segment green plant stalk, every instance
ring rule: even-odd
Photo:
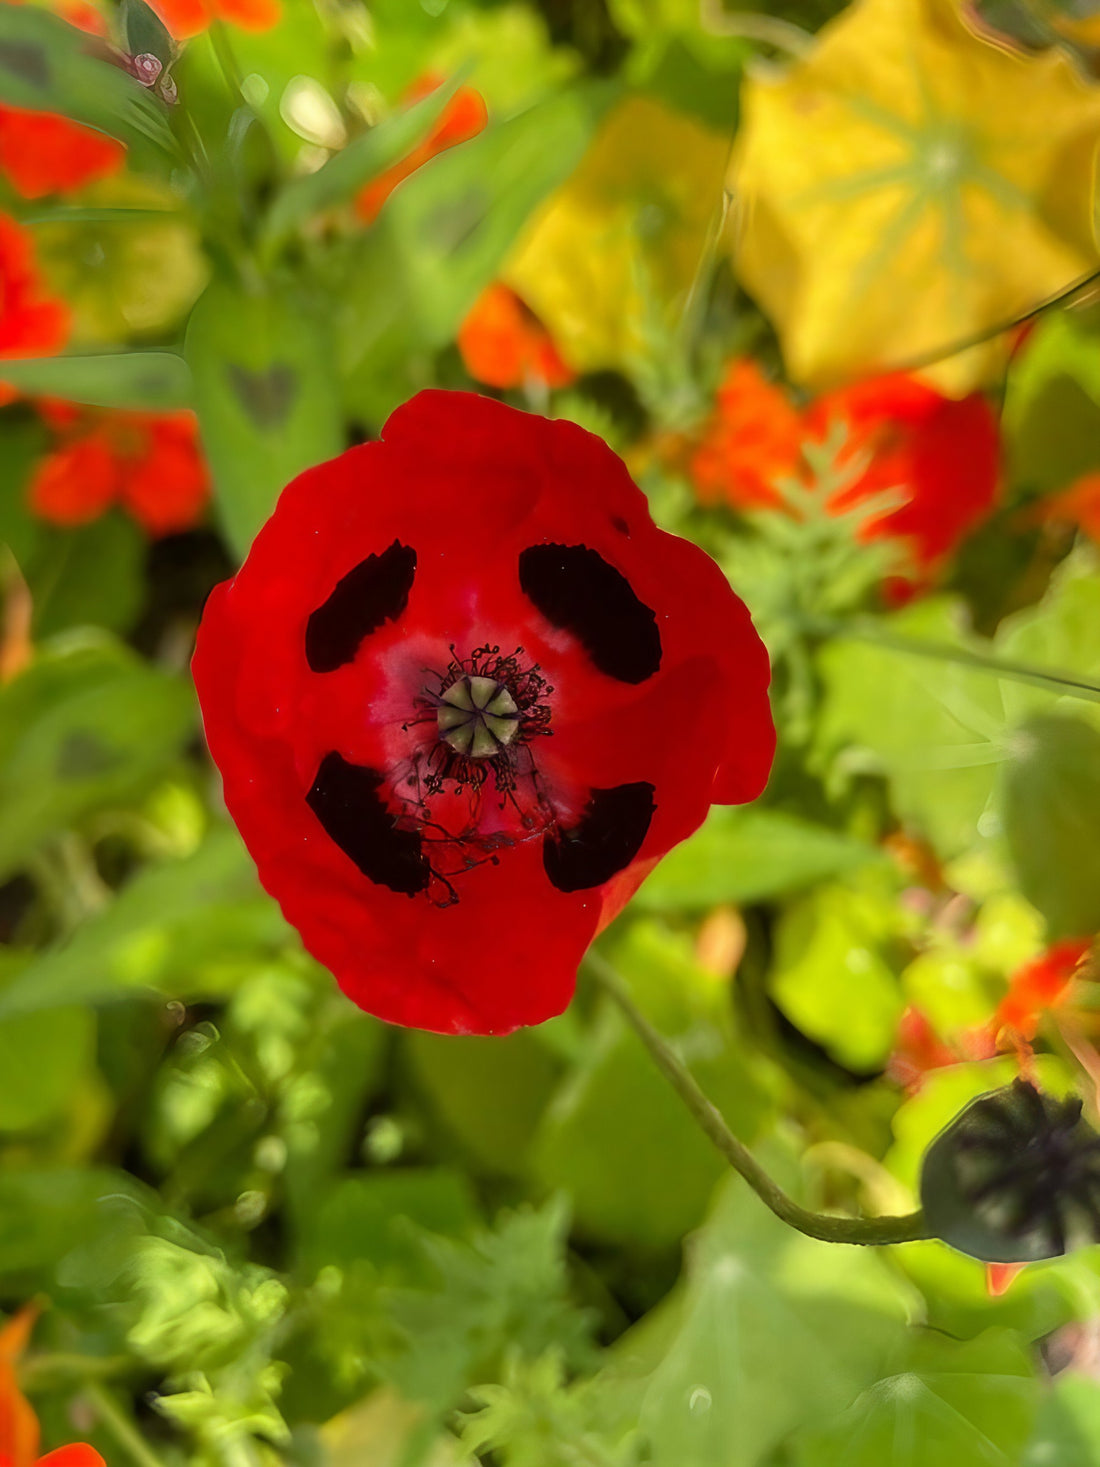
[[[799,1205],[768,1175],[746,1146],[732,1133],[719,1111],[701,1090],[693,1076],[661,1034],[649,1022],[635,1004],[622,978],[606,960],[596,953],[589,953],[584,964],[604,992],[615,1002],[709,1140],[780,1220],[807,1236],[826,1242],[860,1245],[885,1245],[931,1238],[921,1211],[906,1215],[875,1218],[851,1218],[814,1212]]]
[[[161,1460],[146,1443],[141,1435],[102,1385],[97,1382],[88,1382],[84,1388],[84,1394],[93,1406],[103,1425],[138,1467],[165,1467]]]

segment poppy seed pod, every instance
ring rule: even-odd
[[[988,1263],[1023,1263],[1056,1256],[1100,1240],[1100,1136],[1083,1118],[1080,1098],[1054,1099],[1020,1078],[1010,1086],[976,1099],[936,1138],[925,1155],[921,1179],[922,1206],[931,1232],[958,1250]]]
[[[238,575],[212,593],[200,628],[193,667],[211,752],[223,775],[226,802],[269,890],[310,949],[358,1005],[388,1021],[445,1032],[502,1033],[558,1014],[571,998],[578,964],[592,938],[618,913],[656,861],[700,824],[712,804],[752,800],[766,783],[774,750],[766,652],[722,572],[697,546],[659,530],[620,460],[602,442],[570,422],[545,420],[476,395],[422,391],[390,417],[380,438],[301,475],[284,492]]]

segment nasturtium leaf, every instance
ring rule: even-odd
[[[548,327],[569,364],[580,370],[625,366],[642,354],[655,324],[667,331],[683,307],[722,201],[722,173],[728,151],[728,138],[648,97],[634,96],[620,103],[607,117],[579,167],[533,217],[501,274]]]
[[[904,821],[929,839],[941,856],[951,856],[977,843],[980,821],[990,805],[998,765],[1005,759],[1005,717],[999,679],[991,673],[869,642],[839,639],[824,649],[820,660],[827,695],[817,735],[826,749],[844,748],[844,764],[886,774],[895,808]],[[960,608],[948,601],[930,598],[888,619],[890,636],[989,652],[988,646],[960,633]]]
[[[635,908],[656,911],[706,909],[722,902],[749,903],[785,895],[823,880],[884,859],[880,851],[865,842],[788,812],[752,807],[714,807],[701,829],[667,856],[645,882],[634,900]]]
[[[565,1076],[545,1113],[534,1147],[533,1170],[547,1188],[561,1188],[571,1196],[578,1226],[600,1239],[652,1248],[671,1247],[701,1218],[725,1164],[655,1068],[638,1039],[616,1011],[606,1009],[596,1024],[583,1060]],[[635,924],[612,951],[614,965],[631,981],[635,999],[662,1033],[678,1045],[693,1074],[739,1136],[749,1140],[760,1132],[771,1110],[766,1066],[750,1057],[734,1028],[725,984],[697,966],[687,941],[655,920]]]
[[[777,1005],[799,1030],[822,1045],[836,1061],[855,1071],[868,1073],[880,1069],[893,1047],[904,1002],[897,974],[896,948],[898,932],[896,901],[889,896],[838,885],[825,885],[784,910],[775,931],[775,954],[769,985]]]
[[[994,655],[1004,660],[1038,668],[1100,685],[1100,562],[1093,547],[1080,546],[1057,569],[1043,600],[1004,619],[992,643]],[[1100,702],[1074,696],[1068,688],[1064,693],[1024,682],[1006,679],[1001,681],[1001,692],[1007,720],[1014,725],[1038,714],[1057,713],[1079,718],[1100,728]]]
[[[878,1378],[901,1343],[911,1302],[908,1290],[874,1250],[840,1248],[805,1238],[782,1225],[739,1179],[732,1178],[720,1191],[714,1210],[692,1244],[686,1281],[663,1309],[673,1310],[670,1341],[643,1386],[639,1424],[654,1461],[684,1467],[758,1467],[790,1432],[843,1407]],[[630,1335],[619,1348],[629,1351]]]
[[[791,1456],[793,1467],[911,1467],[1014,1467],[1030,1432],[1038,1404],[1039,1388],[1032,1364],[1015,1335],[1005,1330],[990,1330],[976,1339],[958,1342],[930,1333],[914,1336],[899,1369],[867,1390],[838,1418],[800,1434]]]
[[[473,1160],[493,1172],[523,1176],[528,1169],[532,1139],[559,1079],[560,1067],[536,1030],[521,1030],[504,1038],[456,1037],[411,1030],[405,1037],[405,1047],[416,1085],[429,1098],[445,1130],[459,1139]]]
[[[3,365],[3,381],[29,396],[47,396],[99,407],[163,411],[189,406],[191,397],[190,373],[183,358],[175,353],[150,351],[79,355],[5,361]]]
[[[1096,468],[1096,441],[1100,430],[1100,354],[1094,320],[1070,311],[1052,311],[1040,318],[1007,376],[1002,426],[1012,484],[1045,492],[1063,489],[1079,476]]]
[[[109,638],[86,633],[46,645],[26,670],[0,690],[0,873],[11,873],[44,839],[99,808],[137,796],[168,766],[194,731],[195,716],[192,692],[183,680],[151,666]]]
[[[1100,1458],[1100,1382],[1085,1372],[1071,1369],[1059,1374],[1042,1401],[1031,1437],[1021,1460],[1021,1467],[1093,1467]]]
[[[1062,715],[1037,716],[1017,729],[1009,740],[1010,756],[1003,770],[1002,811],[1004,830],[1022,892],[1047,920],[1050,938],[1083,937],[1100,930],[1100,731],[1078,718]]]
[[[353,416],[378,426],[397,404],[430,381],[431,354],[448,345],[482,290],[495,278],[521,229],[549,192],[562,182],[579,160],[608,97],[607,83],[572,86],[502,121],[492,118],[483,134],[430,160],[389,197],[376,224],[365,235],[345,242],[335,286],[342,307],[335,321],[348,406]]]
[[[126,633],[135,621],[142,603],[147,542],[136,522],[116,510],[87,525],[72,530],[44,527],[34,554],[21,566],[32,594],[33,630],[38,638],[90,624],[118,633]]]
[[[166,155],[177,150],[168,122],[167,106],[119,66],[106,59],[100,43],[41,7],[6,3],[0,13],[0,103],[58,113],[131,143],[151,142]]]
[[[1092,172],[1100,126],[1100,88],[1086,81],[1066,55],[1056,50],[1037,56],[1014,53],[971,31],[956,0],[858,0],[824,28],[813,48],[782,75],[760,74],[747,83],[742,100],[742,123],[728,180],[738,211],[734,256],[739,276],[776,325],[791,377],[816,388],[929,359],[941,363],[929,374],[943,389],[960,395],[990,376],[1004,356],[996,339],[951,357],[970,338],[984,336],[1085,276],[1098,262],[1091,221]]]
[[[259,527],[269,515],[282,488],[300,471],[337,454],[345,444],[331,348],[319,306],[299,296],[288,284],[251,288],[217,275],[197,303],[188,324],[184,351],[194,376],[194,394],[203,444],[213,472],[217,514],[233,550],[243,557]]]

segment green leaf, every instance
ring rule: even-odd
[[[404,398],[419,387],[429,385],[431,354],[448,345],[480,292],[495,278],[513,242],[536,207],[576,167],[609,95],[607,83],[566,89],[504,122],[493,122],[480,136],[431,160],[401,184],[387,201],[377,224],[360,238],[346,243],[340,267],[339,345],[349,407],[354,414],[377,424]]]
[[[1047,918],[1049,938],[1082,937],[1100,930],[1100,731],[1079,719],[1055,715],[1033,719],[1018,730],[1010,742],[1011,757],[1004,768],[1002,801],[1004,830],[1023,895]]]
[[[350,201],[356,192],[409,154],[440,116],[458,89],[460,78],[455,77],[406,109],[378,123],[334,155],[321,168],[287,183],[273,203],[265,225],[265,237],[269,246],[279,242],[289,231],[325,210]]]
[[[14,1297],[29,1297],[36,1287],[57,1288],[59,1260],[103,1229],[105,1202],[140,1196],[139,1185],[125,1173],[104,1168],[32,1167],[0,1171],[0,1275],[5,1281],[5,1291]]]
[[[166,411],[190,406],[192,395],[190,374],[184,358],[171,352],[137,351],[5,361],[2,366],[3,380],[27,395],[55,397],[92,406]]]
[[[559,1067],[535,1031],[521,1031],[506,1038],[453,1037],[409,1031],[404,1042],[418,1086],[429,1096],[446,1128],[460,1140],[476,1162],[492,1171],[522,1176],[529,1164],[531,1143],[558,1080]]]
[[[915,1336],[901,1370],[875,1384],[834,1421],[803,1434],[792,1454],[793,1467],[902,1467],[1014,1467],[1030,1432],[1038,1404],[1038,1385],[1031,1362],[1015,1336],[1006,1331],[990,1330],[974,1340],[959,1343],[933,1334]]]
[[[640,1423],[654,1461],[682,1467],[757,1467],[789,1432],[843,1406],[877,1378],[902,1337],[909,1304],[908,1292],[893,1276],[886,1261],[872,1250],[842,1248],[811,1240],[790,1230],[770,1214],[740,1179],[731,1178],[691,1251],[687,1282],[664,1309],[675,1309],[672,1337],[655,1369],[642,1384]],[[629,1355],[629,1335],[621,1348]]]
[[[780,1009],[805,1034],[822,1045],[840,1063],[860,1073],[881,1069],[893,1046],[904,1003],[890,949],[897,940],[896,904],[890,899],[840,886],[819,888],[781,913],[775,936],[775,956],[769,986]]]
[[[844,766],[886,774],[897,814],[929,839],[942,856],[951,856],[976,844],[980,820],[991,804],[997,766],[1004,758],[1005,712],[997,675],[885,646],[840,639],[822,649],[821,669],[827,695],[818,733],[822,746],[834,753],[842,745]],[[891,635],[967,647],[971,643],[959,633],[960,608],[945,599],[929,600],[885,620]]]
[[[125,71],[102,56],[102,44],[41,7],[25,5],[5,5],[0,13],[0,102],[23,108],[59,113],[129,142],[150,142],[166,153],[175,154],[176,146],[168,124],[166,106]]]
[[[0,874],[13,872],[44,838],[65,828],[92,811],[137,797],[171,763],[195,728],[192,689],[180,679],[152,667],[110,639],[87,635],[71,637],[42,649],[29,668],[0,690]]]
[[[0,1132],[30,1129],[58,1114],[83,1080],[93,1057],[95,1034],[92,1016],[78,1008],[62,1008],[47,1014],[23,1014],[0,1021],[0,1072],[5,1078],[0,1090]]]
[[[144,600],[144,573],[147,543],[138,526],[126,515],[112,511],[86,526],[75,529],[43,528],[35,554],[22,566],[33,597],[33,626],[36,637],[47,637],[67,629],[90,624],[118,633],[129,631]]]
[[[675,1247],[684,1234],[700,1221],[725,1164],[615,1009],[602,1010],[585,1057],[567,1077],[545,1115],[533,1155],[537,1173],[547,1188],[561,1188],[570,1194],[578,1226],[601,1239],[653,1249]],[[695,965],[687,940],[664,930],[658,922],[648,921],[632,926],[615,950],[615,966],[630,982],[636,998],[651,1019],[680,1049],[697,1080],[740,1137],[751,1141],[759,1132],[771,1108],[761,1065],[749,1055],[734,1028],[723,985]]]
[[[220,990],[207,974],[229,971],[235,958],[255,963],[265,947],[284,942],[290,934],[273,902],[260,892],[253,865],[234,830],[216,828],[192,856],[139,872],[103,912],[83,924],[67,944],[44,952],[0,992],[0,1016],[54,1009],[74,1003],[91,1004],[139,990],[159,989],[165,996],[189,998]]]
[[[214,476],[217,512],[231,546],[243,558],[256,532],[271,512],[279,493],[300,471],[339,453],[344,445],[338,390],[322,310],[288,284],[251,289],[222,277],[214,278],[194,308],[187,330],[185,354],[193,372],[202,439]]]
[[[1034,1431],[1022,1458],[1021,1467],[1094,1467],[1100,1459],[1100,1382],[1075,1370],[1067,1370],[1057,1377],[1041,1404]]]
[[[715,807],[700,830],[670,853],[644,883],[634,901],[635,907],[652,911],[700,910],[722,903],[751,903],[780,896],[883,859],[881,852],[865,842],[822,827],[793,814],[766,809]]]

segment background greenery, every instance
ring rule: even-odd
[[[1100,1251],[1031,1267],[995,1296],[982,1265],[931,1242],[880,1252],[819,1244],[785,1230],[727,1173],[620,1017],[585,980],[563,1017],[500,1041],[390,1030],[350,1006],[259,889],[206,757],[186,661],[205,593],[236,564],[288,476],[367,434],[420,385],[474,386],[455,338],[483,288],[501,277],[528,296],[580,371],[568,386],[516,385],[509,400],[585,423],[627,455],[663,524],[697,538],[721,560],[755,613],[775,657],[780,756],[768,794],[752,809],[721,810],[653,875],[600,945],[740,1135],[810,1205],[888,1211],[910,1207],[922,1149],[967,1100],[1018,1073],[1014,1052],[968,1060],[964,1036],[990,1022],[1014,972],[1052,940],[1100,928],[1100,715],[1097,704],[892,645],[906,638],[1100,679],[1100,578],[1088,534],[1046,523],[1033,508],[1100,465],[1100,319],[1086,306],[1045,316],[1019,360],[986,373],[1001,416],[1005,461],[1000,503],[957,554],[897,612],[879,594],[891,554],[822,507],[839,469],[821,452],[803,518],[701,507],[672,440],[698,431],[730,357],[781,370],[773,329],[737,284],[716,229],[743,68],[828,18],[815,0],[745,20],[688,0],[285,0],[279,24],[257,32],[215,20],[175,59],[176,109],[66,39],[46,11],[3,5],[0,40],[68,56],[44,96],[0,58],[0,101],[55,108],[125,137],[128,168],[73,197],[4,203],[30,229],[44,278],[75,312],[67,355],[3,367],[20,396],[0,413],[0,510],[10,665],[0,699],[0,1304],[46,1306],[21,1372],[49,1443],[91,1439],[111,1462],[437,1467],[474,1458],[497,1467],[933,1467],[1082,1467],[1100,1461]],[[129,409],[197,408],[215,491],[206,520],[152,539],[118,506],[81,528],[46,524],[28,505],[28,483],[50,447],[37,396]],[[350,218],[349,199],[424,139],[459,83],[485,96],[490,125],[411,174],[370,225]],[[956,1056],[906,1089],[891,1062],[904,1012],[918,1008]],[[1042,1020],[1036,1073],[1057,1092],[1089,1084],[1058,1024]],[[1001,17],[1059,46],[1072,17],[1052,8]],[[645,109],[659,108],[668,147],[638,146]],[[1088,983],[1075,996],[1079,1051],[1091,1050]],[[416,104],[407,89],[429,71],[452,80]],[[622,107],[643,109],[608,142],[600,127]],[[497,942],[523,953],[502,912]]]

